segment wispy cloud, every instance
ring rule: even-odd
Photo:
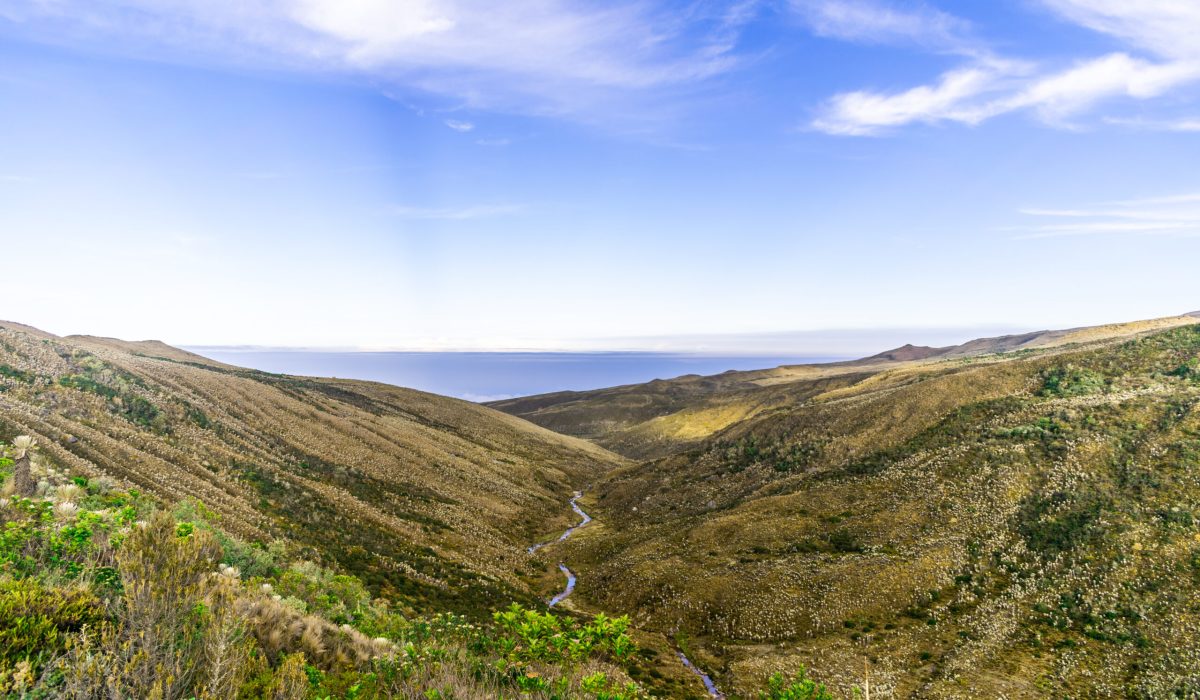
[[[934,124],[950,122],[972,125],[1005,114],[1028,110],[1048,124],[1073,128],[1075,119],[1103,103],[1119,99],[1143,101],[1161,97],[1200,80],[1200,6],[1168,0],[1150,0],[1134,3],[1121,0],[1044,0],[1045,4],[1064,19],[1126,42],[1131,50],[1078,59],[1073,65],[1047,68],[1026,61],[997,58],[980,45],[964,65],[946,72],[935,82],[896,92],[854,91],[834,95],[820,109],[810,125],[815,129],[837,135],[876,135],[904,125],[916,123]],[[1192,124],[1176,122],[1165,125],[1175,130],[1188,130]],[[896,26],[908,26],[909,22],[894,20]],[[1133,51],[1144,52],[1150,56],[1136,56]]]
[[[35,181],[33,177],[19,174],[10,174],[0,173],[0,182],[21,183],[27,183]]]
[[[914,44],[941,50],[975,52],[975,42],[970,39],[971,24],[960,18],[923,4],[909,5],[903,9],[878,0],[790,0],[790,6],[819,36],[866,43],[895,44]]]
[[[997,61],[949,71],[934,84],[920,86],[892,94],[858,91],[836,95],[825,105],[820,114],[812,123],[812,127],[829,134],[858,136],[875,135],[892,128],[918,122],[930,124],[947,121],[976,124],[991,116],[993,112],[986,100],[979,103],[978,98],[997,94],[1011,77],[1022,74],[1026,69],[1022,64]]]
[[[1119,38],[1138,48],[1167,59],[1194,59],[1200,56],[1200,44],[1197,40],[1197,33],[1200,28],[1200,4],[1186,0],[1041,0],[1044,4],[1068,20],[1093,30]]]
[[[460,132],[467,132],[471,131],[476,127],[473,123],[466,121],[449,119],[444,121],[445,125],[452,130]]]
[[[1062,209],[1030,208],[1022,209],[1020,213],[1038,222],[1009,229],[1020,233],[1016,237],[1021,239],[1097,235],[1147,235],[1200,236],[1200,192],[1175,195],[1108,202],[1086,207]]]
[[[410,219],[456,221],[489,218],[514,215],[524,210],[525,206],[513,204],[501,204],[499,205],[485,205],[462,207],[431,207],[399,206],[395,207],[390,211],[397,216]]]
[[[1104,119],[1106,123],[1140,130],[1182,132],[1200,132],[1200,117],[1194,118],[1170,119],[1157,119],[1109,117]]]
[[[614,95],[661,94],[664,89],[685,86],[725,72],[739,64],[734,49],[752,3],[739,3],[733,11],[681,13],[659,0],[621,0],[617,2],[584,4],[562,0],[504,3],[475,0],[301,0],[248,3],[232,0],[65,0],[41,1],[0,3],[0,16],[22,25],[30,36],[177,60],[211,61],[365,75],[385,89],[394,87],[450,97],[467,106],[542,114],[577,115],[614,103]]]

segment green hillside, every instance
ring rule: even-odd
[[[1200,581],[1200,325],[1181,325],[1175,329],[1044,349],[911,363],[729,425],[690,450],[614,472],[593,487],[587,502],[598,524],[568,544],[568,560],[580,571],[579,601],[630,615],[637,625],[683,638],[726,689],[747,693],[771,673],[807,664],[845,693],[869,670],[880,690],[920,698],[1031,697],[1191,697],[1200,691],[1200,618],[1195,607]]]

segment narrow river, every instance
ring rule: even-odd
[[[582,492],[576,492],[569,502],[572,508],[581,518],[580,522],[564,531],[557,539],[550,542],[539,543],[529,547],[527,551],[532,554],[548,544],[565,540],[578,529],[590,523],[592,519],[586,512],[581,509],[577,502],[582,496]],[[567,582],[563,591],[552,598],[548,601],[548,606],[552,607],[560,603],[571,595],[575,587],[577,577],[566,567],[564,563],[560,562],[557,567],[564,575]]]
[[[564,564],[559,563],[558,567],[562,573],[566,576],[567,580],[566,586],[564,590],[552,598],[548,602],[548,606],[552,607],[563,601],[573,592],[576,582],[576,577]]]
[[[710,696],[714,698],[724,699],[726,697],[718,688],[710,676],[694,665],[686,655],[681,651],[677,650],[677,655],[684,666],[690,671],[701,679]]]
[[[578,500],[584,495],[580,492],[576,492],[569,502],[574,512],[581,517],[581,521],[563,532],[556,540],[535,544],[526,549],[531,554],[551,543],[564,541],[578,529],[592,522],[592,518],[578,505]],[[682,651],[677,649],[676,653],[684,667],[701,679],[710,697],[723,700],[726,696],[721,692],[709,675],[694,665],[691,661]],[[578,578],[563,562],[559,562],[558,567],[567,580],[564,590],[547,601],[548,607],[554,607],[570,596],[573,592]]]

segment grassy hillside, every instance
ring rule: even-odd
[[[511,605],[481,621],[443,613],[412,616],[396,609],[388,599],[373,597],[359,578],[294,556],[300,552],[292,543],[276,540],[266,547],[239,539],[221,528],[218,515],[191,500],[168,511],[142,492],[117,488],[109,479],[74,476],[41,453],[31,436],[22,436],[0,449],[0,660],[0,698],[156,698],[164,700],[270,700],[423,698],[427,699],[521,697],[545,699],[632,700],[646,695],[625,673],[644,657],[631,636],[626,618],[574,618]]]
[[[727,689],[747,693],[773,672],[807,664],[845,692],[869,669],[878,690],[918,698],[1144,698],[1195,697],[1200,685],[1200,409],[1200,325],[1159,322],[1135,334],[1086,332],[1083,340],[1001,354],[937,358],[902,364],[731,423],[684,452],[619,470],[595,485],[584,502],[597,521],[567,544],[567,559],[580,574],[577,603],[630,614],[637,625],[677,636]]]
[[[906,346],[855,361],[815,365],[786,366],[752,371],[732,371],[705,377],[693,375],[626,386],[582,392],[562,392],[494,402],[488,405],[564,434],[586,438],[627,457],[642,460],[662,457],[697,446],[713,435],[737,423],[777,409],[786,409],[837,387],[849,386],[881,372],[956,358],[1011,352],[1046,352],[1073,345],[1102,342],[1199,322],[1195,314],[1153,320],[1065,330],[1043,331],[975,340],[958,346],[938,348]]]
[[[410,611],[480,612],[511,600],[532,601],[525,545],[571,521],[563,500],[576,488],[623,462],[590,443],[556,434],[476,404],[375,383],[276,375],[228,366],[154,342],[133,343],[92,337],[60,338],[13,323],[0,326],[0,440],[24,434],[38,437],[44,456],[85,479],[107,478],[167,503],[196,498],[220,517],[224,529],[250,540],[295,542],[306,558],[336,565],[363,578],[371,590]]]
[[[16,325],[0,325],[0,471],[6,489],[33,495],[0,499],[0,697],[98,697],[115,687],[126,696],[280,698],[701,697],[703,686],[676,654],[682,651],[733,697],[828,699],[832,696],[797,672],[806,666],[844,698],[869,677],[877,698],[1182,698],[1200,696],[1200,354],[1200,318],[1181,318],[978,341],[953,348],[902,348],[854,363],[685,378],[574,396],[536,397],[507,404],[648,460],[636,462],[482,406],[378,384],[275,375],[228,366],[151,342],[54,336]],[[576,523],[565,498],[580,487],[593,523],[532,554],[525,549]],[[561,585],[560,560],[578,577],[574,595],[550,615],[539,600]],[[19,469],[20,435],[37,436],[31,481]]]

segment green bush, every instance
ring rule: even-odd
[[[1042,387],[1040,392],[1041,396],[1056,397],[1064,397],[1079,396],[1102,392],[1107,388],[1107,382],[1103,376],[1089,369],[1069,365],[1053,368],[1042,373]]]
[[[50,588],[33,579],[0,579],[0,669],[12,669],[21,661],[30,662],[35,669],[44,661],[62,653],[65,649],[69,636],[88,625],[95,625],[103,619],[102,608],[98,599],[87,589],[78,587]]]
[[[1191,381],[1200,381],[1200,358],[1190,358],[1169,373],[1170,375],[1179,377]]]
[[[801,666],[795,676],[790,680],[780,673],[776,673],[769,679],[767,691],[759,693],[759,699],[764,700],[834,700],[833,695],[829,692],[824,684],[819,684],[808,678],[806,668]]]
[[[636,649],[628,632],[629,617],[610,618],[601,613],[588,623],[580,625],[568,618],[527,609],[515,603],[506,610],[494,613],[496,636],[486,642],[507,661],[519,664],[535,661],[554,662],[578,662],[592,654],[607,655],[616,660],[626,660]]]
[[[32,382],[37,376],[33,373],[14,368],[6,364],[0,364],[0,376],[9,378],[19,382],[28,383]]]
[[[108,400],[115,412],[131,422],[159,433],[169,433],[169,427],[165,418],[156,406],[143,397],[128,391],[120,391],[114,388],[85,375],[70,375],[59,378],[60,386],[94,394]]]
[[[1062,493],[1055,493],[1048,496],[1034,495],[1024,500],[1018,513],[1018,529],[1030,550],[1050,555],[1071,550],[1081,543],[1104,534],[1099,525],[1102,515],[1107,505],[1107,500],[1097,494],[1087,493],[1069,495]]]

